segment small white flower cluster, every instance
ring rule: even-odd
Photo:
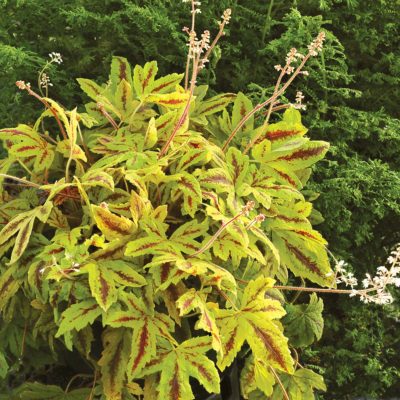
[[[63,62],[61,54],[56,52],[51,52],[50,54],[49,52],[50,61],[55,63],[60,64]]]
[[[355,289],[354,287],[358,284],[357,280],[351,272],[347,272],[346,269],[347,264],[343,261],[338,262],[335,267],[337,283],[343,283],[351,287],[352,291],[350,297],[359,296],[361,301],[365,303],[388,304],[393,302],[393,297],[387,290],[387,286],[392,285],[400,288],[400,277],[398,276],[400,273],[400,243],[396,249],[392,251],[387,261],[389,268],[385,266],[379,266],[374,277],[367,273],[366,278],[362,280],[363,289]]]
[[[49,76],[45,73],[44,72],[41,76],[40,82],[40,86],[43,88],[50,87],[48,86],[53,86],[53,85],[50,80]]]
[[[326,37],[325,32],[321,31],[318,35],[308,47],[309,52],[311,56],[316,56],[322,51],[323,45],[324,40],[325,42]]]
[[[16,82],[16,86],[21,90],[23,90],[30,89],[31,85],[28,81],[27,83],[24,81],[20,80]]]
[[[232,12],[230,8],[229,8],[224,11],[222,17],[221,15],[222,21],[220,24],[224,24],[225,25],[229,24],[231,17]]]
[[[283,74],[291,75],[295,71],[295,67],[291,64],[299,60],[305,60],[306,56],[299,52],[298,52],[296,48],[292,48],[287,54],[285,59],[286,63],[284,66],[278,64],[273,67],[278,71],[282,71]],[[325,39],[325,33],[321,31],[318,35],[308,46],[309,53],[306,57],[314,56],[318,55],[318,53],[322,51],[323,43]],[[307,71],[299,71],[300,74],[305,75],[309,75]]]
[[[290,104],[296,109],[302,110],[306,110],[306,105],[302,103],[305,97],[301,91],[297,91],[296,94],[295,102],[294,104]]]

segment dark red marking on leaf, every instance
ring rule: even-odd
[[[100,281],[101,293],[101,297],[103,304],[105,304],[109,293],[109,290],[110,288],[108,283],[106,279],[105,281],[100,271],[99,279]]]
[[[0,297],[6,292],[8,288],[14,280],[14,279],[11,275],[4,283],[1,287],[0,290]]]
[[[285,173],[281,171],[279,171],[275,169],[276,173],[280,176],[286,181],[290,183],[291,185],[296,187],[297,186],[295,181],[288,175]]]
[[[160,125],[156,126],[158,130],[160,130],[167,126],[175,117],[175,115],[172,115],[170,118],[165,121]]]
[[[187,165],[191,163],[191,162],[197,158],[202,156],[203,153],[202,152],[198,152],[194,154],[182,164],[182,169]]]
[[[197,362],[192,358],[186,358],[187,362],[191,364],[197,368],[197,369],[203,377],[204,378],[209,382],[212,382],[213,378],[212,376],[207,370],[201,363]]]
[[[291,136],[293,136],[300,133],[302,131],[296,130],[277,130],[275,131],[267,132],[266,136],[270,141],[281,140]]]
[[[168,99],[170,100],[164,99],[160,99],[159,98],[158,103],[166,105],[174,105],[186,103],[187,99]]]
[[[180,386],[178,377],[179,373],[179,367],[177,361],[175,365],[175,370],[172,378],[169,383],[170,389],[171,387],[171,393],[170,391],[171,396],[170,398],[174,400],[180,400],[181,398],[180,390]]]
[[[214,175],[207,178],[202,179],[202,182],[210,183],[215,184],[231,185],[231,183],[225,176],[221,175]]]
[[[72,321],[76,321],[75,320],[84,316],[94,309],[98,308],[97,304],[92,305],[92,306],[85,309],[81,309],[81,313],[73,318]]]
[[[23,146],[19,148],[18,151],[18,152],[22,152],[28,150],[32,150],[37,149],[37,146]]]
[[[279,348],[275,346],[273,339],[268,333],[260,329],[254,324],[252,322],[248,321],[248,322],[252,327],[256,335],[263,343],[268,350],[268,351],[271,355],[273,360],[279,364],[284,371],[288,371],[286,365],[284,358]]]
[[[283,220],[287,222],[303,223],[304,221],[303,219],[299,218],[291,217],[287,217],[283,215],[276,215],[275,218]]]
[[[134,279],[128,275],[124,273],[121,271],[112,271],[116,274],[122,279],[133,284],[138,284],[138,282]]]
[[[289,251],[293,253],[296,258],[304,265],[314,273],[323,278],[326,278],[324,274],[319,269],[317,264],[305,255],[296,247],[292,245],[286,240],[284,239],[286,245]]]
[[[116,232],[122,235],[126,235],[131,233],[129,232],[131,231],[122,229],[118,223],[119,222],[116,222],[107,217],[106,215],[102,214],[101,217],[102,222],[106,225],[109,230]]]
[[[96,95],[100,95],[101,93],[92,83],[86,82],[84,83],[91,88],[94,92]],[[98,112],[97,108],[96,109]]]
[[[323,153],[326,148],[325,146],[320,146],[314,148],[299,150],[291,154],[277,158],[277,160],[281,160],[290,161],[298,159],[307,159],[311,157],[316,156],[322,153]]]
[[[185,310],[193,303],[195,299],[193,298],[189,298],[191,299],[187,299],[183,304],[183,310]]]
[[[161,266],[161,271],[160,275],[161,283],[164,283],[168,278],[170,274],[172,267],[170,263],[166,263]]]
[[[149,81],[151,78],[153,74],[154,66],[155,65],[152,65],[149,70],[147,75],[142,84],[142,87],[143,93],[145,89],[148,85]]]
[[[114,381],[116,380],[115,379],[118,375],[118,368],[122,357],[123,345],[123,340],[124,339],[120,340],[115,351],[112,360],[108,363],[109,367],[110,385],[112,389],[112,392],[115,393],[119,392],[119,389],[117,387],[118,383]]]
[[[127,76],[126,69],[127,69],[126,64],[124,61],[118,58],[119,66],[119,77],[120,81],[125,80],[127,80]]]
[[[144,326],[143,326],[140,334],[138,346],[139,350],[138,353],[133,361],[133,365],[132,366],[131,371],[133,374],[136,370],[140,362],[143,358],[145,354],[146,348],[149,344],[149,333],[147,324],[147,320],[146,318],[145,322]]]
[[[319,240],[319,238],[311,233],[303,230],[294,230],[292,231],[302,236],[308,237],[315,240]]]
[[[201,109],[201,114],[203,114],[207,112],[220,106],[225,106],[226,104],[226,102],[224,101],[222,101],[218,103],[215,103],[212,105],[202,110]]]
[[[226,354],[229,354],[232,349],[234,348],[235,344],[235,339],[237,336],[237,327],[235,327],[229,339],[226,343],[225,347],[226,351]]]
[[[152,93],[156,93],[167,87],[175,84],[179,82],[180,82],[181,78],[179,77],[178,77],[174,79],[175,80],[165,82],[162,84],[161,84],[152,90]]]
[[[15,245],[17,252],[18,255],[22,255],[21,254],[23,250],[23,246],[26,246],[26,243],[27,237],[30,232],[30,228],[31,222],[28,222],[22,229],[19,234],[21,240],[17,243]]]

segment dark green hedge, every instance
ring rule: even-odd
[[[272,66],[281,62],[289,48],[295,46],[304,47],[322,27],[327,31],[327,42],[322,58],[313,59],[309,77],[295,84],[289,96],[298,88],[304,92],[309,103],[305,124],[311,127],[311,137],[330,141],[333,146],[327,161],[320,163],[314,175],[313,189],[321,193],[317,206],[326,219],[320,227],[329,241],[331,250],[341,258],[346,259],[360,276],[383,262],[391,246],[400,241],[400,175],[399,170],[400,130],[399,126],[400,76],[400,5],[398,0],[221,0],[217,1],[203,1],[198,29],[216,28],[216,22],[224,9],[230,6],[234,12],[227,36],[211,61],[211,68],[200,78],[216,90],[237,91],[249,87],[256,99],[267,96],[277,76]],[[112,54],[126,56],[133,64],[156,59],[162,73],[184,68],[186,46],[182,26],[189,23],[187,6],[176,0],[0,0],[0,123],[1,127],[32,121],[40,107],[16,90],[14,83],[19,79],[35,82],[38,70],[51,51],[61,52],[65,63],[50,72],[54,87],[52,95],[69,107],[82,97],[74,77],[105,79]],[[323,370],[330,390],[327,399],[341,399],[364,395],[370,398],[399,393],[399,342],[397,338],[399,310],[398,305],[388,309],[367,307],[347,298],[325,297],[327,326],[323,340],[308,357],[310,363]]]

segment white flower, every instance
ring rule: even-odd
[[[60,53],[52,52],[53,53],[49,53],[50,61],[55,63],[60,64],[63,62],[62,57]]]

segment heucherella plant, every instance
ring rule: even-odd
[[[335,292],[336,277],[330,268],[325,240],[313,227],[311,221],[319,219],[310,202],[315,195],[302,191],[311,173],[311,166],[324,157],[329,147],[327,142],[310,140],[301,121],[302,94],[298,92],[294,106],[279,100],[310,58],[322,50],[323,32],[309,46],[306,55],[290,49],[284,66],[275,66],[280,74],[270,99],[254,106],[244,93],[207,96],[207,87],[195,83],[230,18],[230,10],[225,11],[213,43],[207,30],[198,40],[194,27],[199,2],[192,1],[192,27],[187,29],[189,49],[186,72],[157,77],[157,63],[153,61],[133,68],[124,57],[113,57],[108,83],[102,84],[81,77],[78,82],[91,101],[83,107],[68,110],[47,96],[49,82],[41,71],[40,81],[46,88],[46,95],[36,93],[29,84],[19,80],[17,86],[44,104],[45,109],[33,126],[24,124],[0,130],[0,138],[9,155],[0,162],[1,199],[0,208],[0,307],[2,324],[0,330],[0,376],[9,399],[166,399],[181,400],[206,398],[207,393],[221,393],[221,383],[238,370],[241,396],[246,399],[264,398],[306,400],[313,398],[313,389],[326,390],[322,377],[299,363],[300,351],[322,337],[322,300],[312,293],[308,304],[289,303],[284,291],[302,289],[286,284],[309,281]],[[272,113],[286,109],[276,123],[269,123]],[[254,116],[265,109],[264,119]],[[59,53],[53,53],[52,59],[61,60]]]

